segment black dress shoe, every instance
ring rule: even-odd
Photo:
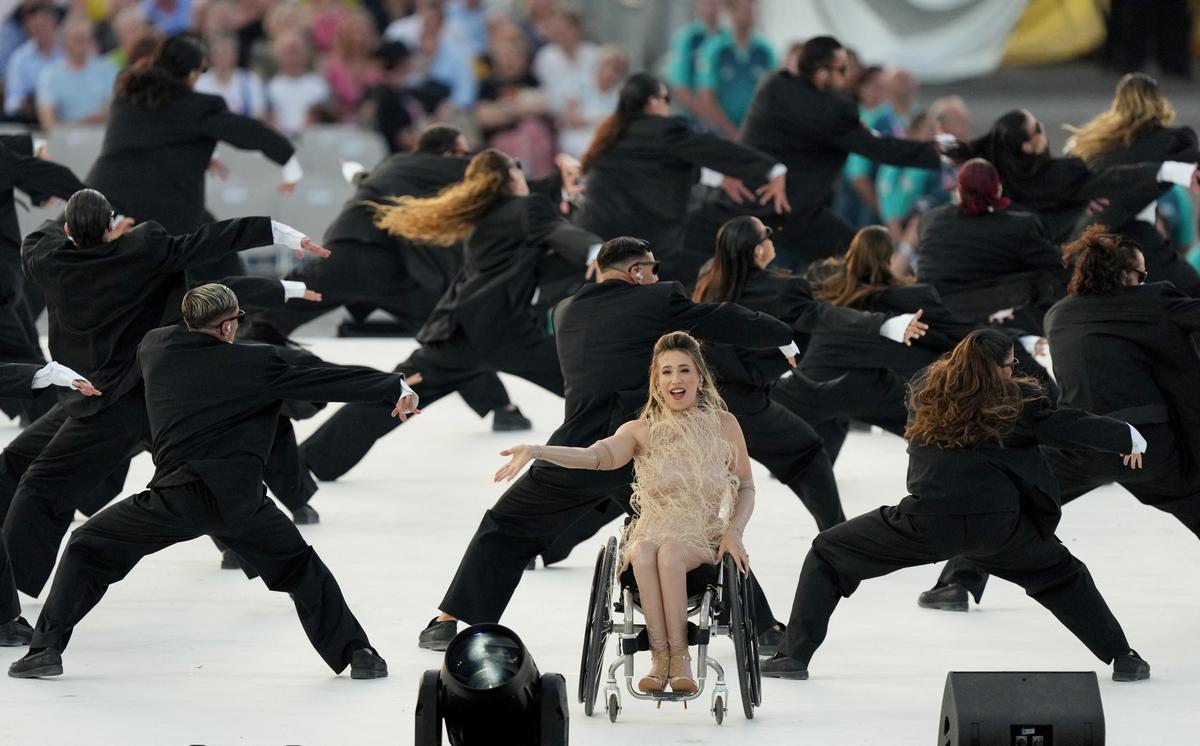
[[[388,671],[386,661],[380,657],[373,648],[363,648],[352,652],[351,679],[371,679],[388,677]]]
[[[532,571],[536,570],[537,566],[537,557],[535,556],[530,559],[527,563],[524,569],[527,571]]]
[[[947,585],[939,585],[926,592],[921,593],[918,598],[918,607],[950,611],[967,612],[969,608],[969,599],[967,589],[958,583],[952,583]]]
[[[1134,651],[1130,650],[1127,654],[1114,658],[1112,680],[1120,682],[1144,680],[1150,678],[1150,665]]]
[[[436,616],[419,635],[419,648],[437,651],[445,651],[449,643],[457,633],[457,622],[453,620],[438,622]]]
[[[221,570],[241,570],[243,567],[241,559],[232,549],[225,549],[222,551]]]
[[[320,517],[317,511],[309,505],[306,504],[293,511],[293,523],[296,525],[310,525],[319,523]]]
[[[44,648],[37,651],[31,651],[9,666],[8,676],[15,678],[35,678],[61,675],[63,672],[61,656],[59,652],[51,648]]]
[[[794,680],[808,680],[808,673],[806,665],[797,660],[777,652],[773,657],[760,663],[761,676]]]
[[[12,647],[29,645],[33,635],[33,629],[22,616],[0,625],[0,647]]]
[[[780,623],[776,623],[758,636],[758,652],[761,657],[770,657],[775,655],[782,640],[786,626]]]
[[[502,407],[493,410],[493,423],[492,428],[494,432],[526,431],[532,429],[532,422],[522,414],[519,408],[514,407],[511,411]]]

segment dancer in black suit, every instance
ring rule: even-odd
[[[706,241],[699,250],[687,251],[684,242],[684,227],[691,189],[700,177],[702,167],[724,175],[740,199],[758,200],[780,214],[787,211],[786,181],[787,167],[760,151],[708,133],[694,131],[684,119],[670,116],[670,95],[666,85],[651,75],[640,73],[629,77],[622,86],[616,111],[601,124],[581,163],[587,181],[586,199],[578,219],[579,225],[605,239],[628,234],[648,240],[663,264],[664,278],[691,285],[701,264],[709,258]],[[742,181],[756,188],[752,193]]]
[[[1010,338],[998,330],[975,331],[913,381],[910,401],[908,496],[897,505],[879,508],[817,535],[802,568],[788,626],[778,654],[761,665],[763,676],[806,680],[809,661],[826,636],[829,621],[841,597],[852,595],[861,581],[962,553],[992,572],[1023,587],[1030,596],[1048,609],[1102,661],[1113,664],[1113,680],[1128,681],[1149,678],[1150,666],[1133,651],[1085,567],[1052,534],[1060,516],[1056,480],[1038,448],[1038,443],[1106,451],[1108,460],[1137,468],[1147,444],[1133,427],[1124,422],[1068,408],[1054,409],[1035,379],[1012,376],[1015,360]]]
[[[103,510],[73,533],[34,632],[28,654],[8,668],[11,677],[28,678],[62,674],[62,655],[75,627],[100,600],[109,586],[125,577],[144,556],[204,534],[217,537],[256,567],[269,589],[289,593],[311,644],[335,673],[351,666],[353,679],[386,677],[388,668],[349,609],[332,574],[283,513],[266,496],[261,476],[283,400],[355,401],[390,407],[392,416],[404,418],[416,411],[416,398],[400,376],[359,367],[292,365],[267,345],[232,345],[243,315],[233,292],[223,285],[205,284],[186,293],[182,306],[183,324],[151,330],[137,348],[137,364],[143,381],[156,472],[147,490]]]
[[[606,242],[599,255],[600,282],[588,285],[559,305],[554,320],[558,353],[566,388],[566,420],[551,437],[548,444],[584,447],[612,434],[623,423],[634,418],[647,397],[646,373],[656,340],[668,331],[684,330],[701,339],[763,349],[790,346],[792,329],[778,319],[731,304],[694,304],[678,283],[656,284],[658,264],[646,241],[619,236]],[[609,472],[572,471],[538,461],[486,512],[441,603],[440,612],[420,634],[419,645],[440,651],[455,634],[456,618],[474,623],[498,621],[529,562],[591,509],[612,497],[628,499],[631,474],[629,467]]]
[[[84,396],[98,396],[102,393],[81,375],[57,362],[52,362],[45,365],[14,363],[0,363],[0,395],[15,399],[32,398],[35,392],[53,385],[73,388]],[[20,614],[21,608],[5,542],[0,533],[0,648],[29,644],[33,630]]]
[[[1102,486],[1116,481],[1144,504],[1169,513],[1200,538],[1200,399],[1195,395],[1200,366],[1193,336],[1200,332],[1200,300],[1190,298],[1169,283],[1143,284],[1147,272],[1144,253],[1126,236],[1107,234],[1099,225],[1065,248],[1066,259],[1074,266],[1068,296],[1053,307],[1045,318],[1063,404],[1131,422],[1154,446],[1144,454],[1141,469],[1130,471],[1106,456],[1091,451],[1044,449],[1060,487],[1063,505]],[[919,606],[964,612],[968,608],[968,591],[979,603],[988,574],[961,557],[948,562],[934,588],[920,595]]]
[[[601,244],[596,236],[566,222],[548,198],[530,193],[519,163],[499,150],[486,149],[472,159],[464,180],[429,198],[402,197],[395,205],[380,205],[378,224],[386,230],[419,241],[447,248],[462,240],[466,264],[416,337],[422,346],[395,369],[410,375],[420,373],[419,392],[428,405],[453,392],[482,373],[501,371],[520,376],[560,396],[564,389],[553,339],[545,332],[546,321],[531,312],[530,305],[538,286],[538,271],[548,250],[560,255],[583,278]],[[306,463],[318,479],[335,480],[359,462],[375,442],[400,424],[372,408],[351,404],[340,409],[300,446]]]
[[[212,219],[205,208],[205,176],[217,144],[221,141],[240,149],[258,151],[283,167],[279,189],[289,191],[303,174],[290,141],[279,132],[253,118],[230,112],[221,96],[194,92],[193,87],[206,66],[207,48],[199,39],[186,33],[167,38],[151,54],[135,63],[118,79],[100,153],[85,181],[108,197],[119,213],[133,217],[137,222],[156,221],[171,235],[190,234]],[[220,278],[244,273],[237,254],[228,254],[189,271],[195,280]]]
[[[145,332],[176,317],[186,269],[249,248],[281,243],[321,256],[329,253],[295,230],[264,217],[237,219],[208,224],[188,236],[172,236],[155,223],[113,225],[114,209],[101,193],[85,188],[71,197],[65,209],[65,224],[49,220],[27,237],[21,253],[26,272],[44,290],[49,310],[49,345],[53,358],[77,370],[85,370],[106,396],[88,399],[64,395],[53,409],[20,434],[0,456],[0,507],[6,507],[9,489],[16,489],[4,520],[4,536],[9,546],[18,588],[36,597],[50,574],[62,539],[77,507],[112,472],[127,467],[129,458],[143,448],[149,432],[136,350]],[[46,447],[26,448],[26,443],[44,443]],[[12,456],[33,453],[31,460]]]

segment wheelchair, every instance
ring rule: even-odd
[[[578,696],[587,717],[593,714],[605,665],[604,652],[610,636],[616,637],[615,658],[608,664],[605,691],[605,706],[610,722],[615,722],[621,709],[621,691],[616,674],[621,668],[628,694],[636,699],[665,702],[687,702],[703,696],[709,671],[716,673],[710,710],[718,726],[724,721],[729,698],[723,666],[708,655],[708,646],[713,634],[732,637],[743,712],[747,719],[753,719],[755,708],[761,705],[761,680],[757,638],[747,576],[740,573],[732,557],[726,556],[721,563],[696,568],[687,574],[688,618],[696,617],[696,623],[688,622],[688,646],[696,646],[695,667],[697,691],[691,694],[668,692],[643,693],[634,686],[634,654],[650,650],[645,624],[635,623],[635,611],[640,612],[638,592],[631,567],[615,579],[618,550],[617,537],[611,537],[597,556],[590,596],[580,668]],[[614,586],[619,594],[613,601]]]

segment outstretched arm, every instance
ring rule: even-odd
[[[534,445],[516,445],[499,453],[512,458],[494,474],[494,481],[510,481],[519,474],[527,463],[534,459],[541,459],[566,468],[596,470],[615,470],[623,467],[631,461],[642,439],[646,425],[640,419],[623,424],[612,436],[601,440],[588,447],[577,447]]]

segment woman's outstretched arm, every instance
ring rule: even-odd
[[[535,445],[517,445],[502,451],[500,455],[512,458],[494,474],[494,481],[511,480],[518,475],[527,463],[534,459],[541,459],[565,468],[597,470],[616,470],[629,463],[643,440],[646,424],[640,419],[623,424],[612,436],[601,440],[588,447],[578,447]]]

